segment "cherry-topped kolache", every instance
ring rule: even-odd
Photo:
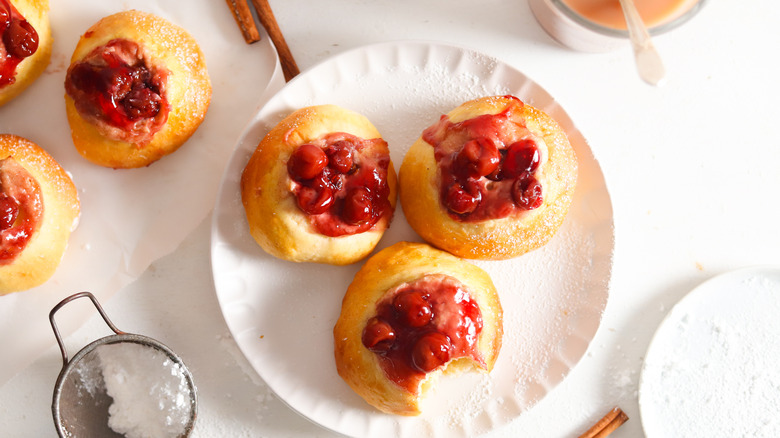
[[[44,283],[53,275],[63,257],[71,232],[77,227],[80,208],[76,186],[65,170],[40,146],[24,138],[10,134],[0,134],[0,295],[28,290]]]
[[[8,0],[0,0],[0,42],[0,87],[14,83],[16,68],[20,62],[33,55],[37,51],[39,43],[39,36],[34,28]]]
[[[519,256],[545,245],[562,225],[572,201],[577,181],[577,157],[565,131],[557,121],[543,111],[510,95],[482,97],[465,102],[440,117],[417,138],[406,153],[399,172],[399,193],[404,215],[412,229],[429,243],[454,255],[470,259],[503,260]]]
[[[438,377],[471,372],[489,373],[493,368],[501,348],[503,332],[503,313],[498,293],[488,273],[478,267],[450,254],[423,243],[401,241],[381,250],[369,258],[355,275],[344,296],[339,317],[334,327],[334,350],[337,372],[353,390],[367,402],[383,412],[400,415],[419,415],[423,408],[421,402],[436,388]]]
[[[541,153],[536,141],[532,136],[515,140],[507,139],[505,126],[510,123],[511,112],[521,108],[523,103],[514,97],[514,103],[498,114],[485,114],[456,123],[451,122],[446,114],[435,124],[424,131],[421,138],[434,147],[434,154],[441,174],[440,199],[452,218],[460,221],[473,222],[506,217],[514,213],[539,208],[543,202],[542,186],[535,175],[541,160]]]
[[[389,156],[377,153],[375,143],[380,142],[384,145],[384,139],[363,139],[347,133],[331,133],[313,141],[300,145],[292,153],[287,164],[288,174],[293,183],[291,189],[296,198],[298,207],[309,216],[317,231],[324,235],[332,237],[355,234],[368,230],[385,215],[393,213],[388,197],[389,190],[387,179]]]
[[[157,15],[137,10],[130,9],[102,17],[82,33],[73,51],[64,84],[66,112],[74,146],[81,156],[95,164],[114,169],[128,169],[145,167],[176,151],[189,140],[203,121],[211,101],[212,89],[204,54],[194,37],[186,30]]]
[[[381,366],[388,378],[409,391],[414,391],[426,374],[457,358],[468,357],[484,365],[484,361],[477,348],[477,341],[483,327],[482,316],[478,305],[461,282],[452,277],[439,274],[432,274],[402,285],[388,292],[388,298],[378,303],[376,316],[369,319],[363,331],[362,338],[363,345],[379,357]]]
[[[296,109],[281,120],[264,136],[249,159],[241,175],[241,197],[252,237],[268,253],[283,260],[344,265],[354,263],[366,257],[374,248],[390,225],[394,212],[396,200],[396,176],[387,143],[369,119],[360,113],[332,104],[323,104]]]

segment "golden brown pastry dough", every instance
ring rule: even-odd
[[[429,129],[435,130],[447,126],[447,120],[454,124],[485,115],[506,114],[507,119],[485,135],[495,138],[499,150],[508,148],[514,142],[532,140],[537,145],[540,157],[538,167],[533,175],[541,185],[542,200],[539,206],[528,210],[516,209],[508,216],[475,221],[461,220],[442,204],[442,176],[434,155],[434,147],[421,136],[411,147],[405,157],[399,172],[399,188],[401,204],[408,222],[416,232],[431,244],[461,257],[477,259],[505,259],[515,257],[542,246],[548,242],[563,223],[574,193],[577,177],[577,161],[575,153],[561,127],[547,114],[510,96],[480,98],[464,103]],[[476,181],[488,188],[492,183],[483,175]],[[462,143],[449,147],[462,147]]]
[[[420,413],[420,402],[433,388],[436,378],[443,372],[447,374],[476,369],[485,373],[491,370],[499,354],[503,332],[503,314],[498,295],[488,274],[478,267],[427,245],[419,243],[400,242],[373,255],[355,276],[343,299],[341,314],[334,328],[335,359],[338,373],[352,389],[369,403],[384,412],[402,415],[416,415]],[[459,295],[461,302],[476,303],[481,317],[482,328],[475,343],[477,361],[473,356],[451,357],[443,364],[431,369],[415,379],[406,380],[390,379],[382,364],[386,357],[369,350],[363,340],[365,328],[388,310],[381,303],[398,304],[395,299],[410,290],[426,291],[426,284],[456,284],[469,298]],[[439,304],[434,304],[430,324],[422,326],[423,334],[429,329],[448,325],[445,315],[454,313],[440,310]],[[406,338],[399,329],[395,342],[401,339],[420,339],[417,332]],[[404,344],[393,348],[408,349]],[[430,304],[434,302],[434,298],[426,298]],[[402,369],[398,365],[386,369]],[[467,320],[462,327],[469,325]]]
[[[26,290],[44,283],[53,275],[62,258],[71,232],[76,226],[80,210],[76,187],[64,170],[51,156],[33,142],[14,135],[0,134],[0,294]]]
[[[38,48],[32,55],[21,60],[15,70],[14,82],[4,86],[0,85],[0,106],[14,98],[34,82],[43,72],[50,62],[52,47],[52,36],[49,19],[49,0],[0,0],[0,8],[3,1],[9,1],[34,29],[38,39]],[[7,52],[2,41],[0,41],[0,54],[5,56]]]
[[[82,35],[73,53],[66,83],[66,109],[74,144],[81,155],[99,165],[115,168],[132,168],[145,166],[178,149],[197,129],[205,117],[211,98],[211,85],[204,57],[197,43],[189,33],[164,19],[148,13],[131,10],[104,17]],[[69,88],[73,84],[72,73],[76,65],[86,59],[97,59],[95,50],[115,45],[119,42],[129,42],[117,49],[125,56],[143,64],[154,75],[153,82],[162,84],[159,93],[164,99],[156,116],[142,117],[132,128],[118,127],[97,121],[92,113],[77,108]]]
[[[396,203],[396,177],[387,146],[380,134],[367,118],[355,112],[333,105],[320,105],[297,110],[288,116],[270,131],[259,144],[243,171],[241,182],[242,199],[252,236],[265,251],[276,257],[295,262],[314,262],[341,265],[357,262],[371,252],[389,226]],[[355,157],[356,170],[351,171],[349,175],[359,175],[382,161],[386,167],[386,193],[377,195],[384,207],[376,211],[382,213],[371,227],[352,234],[334,235],[323,234],[316,224],[320,221],[327,226],[330,210],[323,215],[311,215],[304,213],[296,196],[297,184],[288,173],[288,164],[294,152],[302,145],[315,144],[322,149],[342,138],[365,142]]]

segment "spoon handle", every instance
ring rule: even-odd
[[[658,85],[665,77],[665,68],[659,54],[655,48],[648,32],[637,10],[633,0],[619,0],[624,14],[635,57],[637,68],[640,76],[643,80],[652,85]]]

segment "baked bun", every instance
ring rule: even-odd
[[[1,0],[0,5],[0,106],[14,98],[36,80],[43,72],[50,62],[52,47],[52,37],[49,19],[49,0]]]
[[[359,271],[350,285],[343,300],[341,314],[334,328],[335,359],[338,373],[352,389],[369,403],[383,412],[402,415],[416,415],[420,413],[420,402],[432,389],[439,374],[473,370],[488,372],[492,369],[500,350],[503,332],[502,309],[496,290],[488,274],[478,267],[444,252],[420,243],[399,242],[371,257]]]
[[[0,134],[0,294],[26,290],[44,283],[53,275],[63,256],[71,231],[76,227],[80,210],[80,206],[75,185],[60,165],[48,154],[33,142],[14,135]]]
[[[159,17],[148,13],[131,10],[104,17],[82,35],[72,56],[65,83],[66,110],[74,144],[81,155],[95,163],[110,168],[133,168],[146,166],[179,148],[197,129],[205,117],[211,98],[211,85],[203,55],[196,41],[183,29]]]
[[[509,259],[540,247],[549,241],[563,222],[572,200],[577,178],[577,158],[562,128],[546,114],[512,96],[481,98],[464,103],[427,129],[406,154],[399,173],[399,189],[402,208],[411,227],[426,241],[457,256],[474,259]]]
[[[355,112],[333,105],[323,105],[299,109],[285,118],[264,137],[247,163],[241,178],[241,195],[252,236],[267,253],[282,259],[298,262],[314,262],[341,265],[353,263],[367,256],[374,248],[391,222],[396,202],[396,177],[387,144],[367,118]]]

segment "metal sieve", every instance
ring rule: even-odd
[[[63,366],[55,385],[53,395],[52,410],[55,426],[59,437],[124,437],[109,427],[109,409],[114,401],[107,391],[99,354],[103,346],[118,346],[128,351],[133,348],[133,355],[137,345],[147,347],[167,358],[166,365],[170,364],[169,368],[161,367],[161,380],[166,377],[162,372],[178,372],[186,382],[185,389],[176,396],[189,402],[189,413],[186,423],[182,425],[180,434],[170,436],[187,437],[191,433],[197,413],[197,395],[191,374],[182,361],[171,349],[154,339],[141,335],[122,332],[112,323],[95,297],[90,292],[82,292],[67,297],[54,307],[49,314],[50,322],[62,354]],[[84,347],[70,359],[54,319],[55,313],[68,303],[81,297],[88,297],[92,302],[107,325],[115,334],[98,339]]]

